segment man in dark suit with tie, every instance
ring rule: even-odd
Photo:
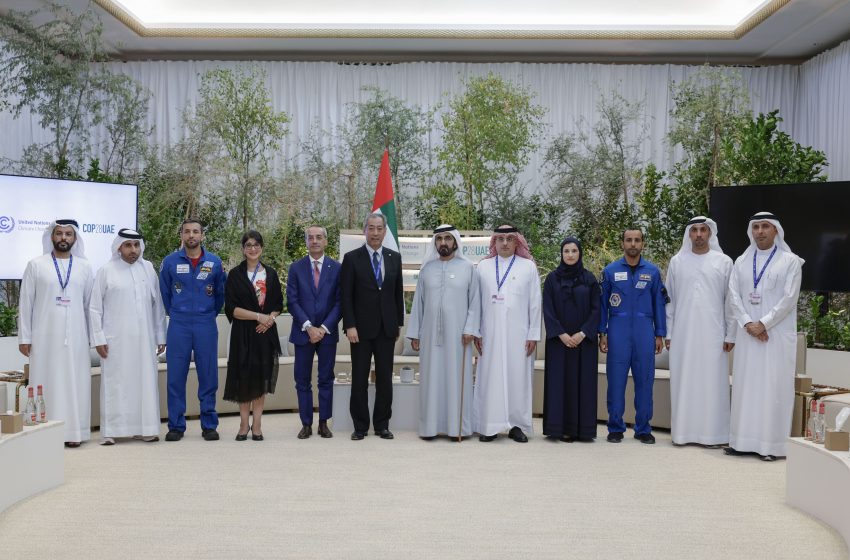
[[[354,426],[351,440],[362,440],[367,434],[370,422],[368,404],[368,378],[373,355],[376,375],[375,386],[376,393],[372,422],[375,433],[384,439],[394,439],[389,429],[392,400],[392,372],[394,345],[403,324],[404,309],[401,258],[399,254],[382,246],[386,230],[386,218],[380,212],[368,215],[364,229],[367,244],[345,254],[341,269],[341,286],[343,327],[351,344],[352,376],[350,411]]]
[[[311,382],[312,365],[314,353],[318,356],[319,427],[318,434],[325,439],[333,436],[326,423],[332,414],[334,367],[337,343],[339,339],[338,324],[340,317],[340,264],[324,254],[327,243],[327,230],[320,226],[310,226],[304,232],[309,255],[290,264],[287,282],[287,297],[288,309],[293,319],[289,341],[295,345],[294,375],[302,427],[298,435],[298,439],[306,439],[312,434],[313,414],[313,396]]]

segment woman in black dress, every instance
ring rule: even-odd
[[[228,365],[224,396],[225,400],[239,403],[240,415],[240,427],[236,437],[237,442],[246,440],[249,427],[249,411],[252,411],[253,421],[250,428],[253,440],[259,441],[263,439],[261,423],[265,394],[274,392],[277,380],[281,350],[275,319],[283,310],[283,298],[281,286],[277,272],[260,261],[263,249],[263,237],[253,229],[242,236],[242,248],[245,259],[228,274],[225,293],[225,312],[231,325]]]
[[[591,441],[596,435],[598,356],[597,330],[600,320],[600,289],[597,279],[583,267],[581,245],[576,238],[568,237],[561,243],[561,263],[546,278],[543,290],[543,311],[546,333],[544,384],[543,434],[564,441]]]

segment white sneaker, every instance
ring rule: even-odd
[[[116,443],[114,439],[109,437],[103,437],[98,444],[106,446],[109,445],[113,445]]]
[[[145,436],[137,435],[132,437],[134,440],[138,440],[146,442],[155,442],[159,441],[159,437],[157,436]]]

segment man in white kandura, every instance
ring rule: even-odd
[[[79,225],[74,219],[55,220],[45,229],[42,240],[44,254],[30,261],[23,274],[20,296],[19,351],[30,359],[30,385],[43,385],[45,399],[48,403],[48,419],[65,421],[65,446],[78,448],[82,441],[90,440],[91,374],[91,360],[89,350],[88,309],[93,279],[90,263],[85,257],[83,242],[79,235]]]
[[[750,219],[748,230],[751,245],[736,261],[730,279],[730,301],[738,327],[733,364],[733,384],[729,446],[725,451],[729,456],[755,452],[766,462],[786,455],[786,441],[789,436],[793,412],[796,353],[796,308],[800,290],[803,259],[794,254],[784,240],[784,232],[778,218],[769,212],[759,212]]]
[[[671,302],[666,305],[667,333],[666,346],[670,353],[671,431],[673,444],[695,443],[714,447],[728,442],[730,413],[728,352],[734,347],[736,327],[727,303],[729,280],[733,266],[732,260],[722,252],[718,239],[716,222],[703,216],[697,216],[687,223],[681,250],[670,260],[665,284]]]
[[[157,362],[157,354],[165,350],[166,334],[165,313],[158,287],[158,277],[151,263],[143,259],[144,243],[142,236],[136,231],[122,228],[113,242],[111,260],[98,271],[93,287],[90,306],[91,342],[101,357],[100,419],[101,445],[115,444],[115,438],[132,437],[146,441],[159,441],[160,425]]]
[[[440,433],[453,437],[472,435],[472,349],[470,344],[479,333],[480,310],[480,294],[477,274],[474,265],[461,254],[461,236],[454,226],[444,224],[435,229],[432,243],[428,246],[419,275],[406,337],[410,339],[412,348],[419,352],[421,373],[419,435],[424,439],[432,439]]]
[[[514,226],[504,225],[495,229],[490,241],[490,253],[478,266],[481,303],[481,336],[474,341],[481,356],[478,364],[473,404],[473,430],[480,434],[479,441],[492,442],[501,431],[509,430],[509,437],[520,443],[528,442],[525,432],[532,432],[532,386],[534,366],[534,353],[541,334],[541,307],[542,297],[538,271],[524,238]]]

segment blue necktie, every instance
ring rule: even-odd
[[[373,252],[372,261],[373,269],[378,287],[381,288],[382,286],[382,277],[380,267],[380,263],[377,252]]]

